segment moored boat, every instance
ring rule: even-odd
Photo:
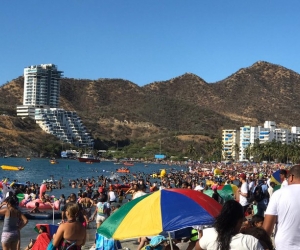
[[[15,166],[3,165],[0,167],[4,170],[13,171],[20,171],[26,169],[24,167],[20,166]]]
[[[80,157],[78,159],[79,162],[91,162],[95,163],[93,162],[98,162],[99,164],[100,160],[100,159],[95,158],[92,154],[88,154],[86,153],[84,154]]]
[[[123,165],[126,166],[134,166],[134,163],[132,162],[123,162]]]

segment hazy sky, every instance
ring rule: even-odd
[[[63,71],[65,77],[94,79],[103,78],[120,78],[128,80],[141,86],[156,81],[163,81],[190,72],[199,76],[210,83],[224,79],[241,68],[250,66],[257,61],[262,60],[281,65],[300,73],[300,0],[253,0],[249,1],[237,0],[115,0],[53,0],[49,1],[33,0],[28,1],[20,0],[0,2],[0,85],[20,76],[25,66],[47,63],[54,63]]]

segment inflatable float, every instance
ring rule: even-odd
[[[28,219],[35,220],[42,220],[53,219],[53,213],[35,213],[23,212],[24,216]],[[55,212],[54,215],[54,219],[61,219],[61,213],[57,212]]]
[[[154,178],[162,178],[166,176],[166,170],[164,169],[162,169],[160,173],[161,174],[155,173],[151,175],[153,179]]]
[[[39,204],[39,210],[50,210],[54,209],[52,207],[53,205],[55,210],[59,210],[59,202],[58,200],[53,203],[42,203],[44,202],[39,199],[36,199],[32,201],[29,202],[25,205],[26,200],[24,199],[20,202],[19,206],[22,207],[26,207],[27,209],[31,209],[35,208],[35,203],[38,202]]]
[[[26,169],[24,167],[20,166],[15,166],[3,165],[0,167],[4,170],[13,171],[20,171]]]
[[[114,189],[118,189],[121,188],[125,193],[131,186],[128,184],[119,185],[121,184],[113,184],[115,185],[111,185]]]
[[[129,169],[125,169],[121,168],[122,169],[117,169],[116,172],[121,173],[130,173],[130,170]]]

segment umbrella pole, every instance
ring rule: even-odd
[[[54,203],[53,205],[53,226],[54,224]]]
[[[170,247],[171,245],[171,250],[173,250],[173,247],[172,240],[170,232],[168,232],[169,239]]]

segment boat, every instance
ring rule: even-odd
[[[120,168],[119,170],[118,168],[116,172],[121,173],[130,173],[130,170],[126,168]]]
[[[31,158],[27,157],[29,158],[26,158],[26,161],[29,162],[31,161]]]
[[[134,163],[132,162],[123,162],[123,165],[126,166],[134,166]]]
[[[26,169],[24,167],[20,166],[15,166],[3,165],[0,167],[4,170],[13,171],[20,171]]]
[[[100,161],[100,160],[96,158],[91,154],[88,154],[86,153],[84,154],[80,157],[78,159],[79,162],[94,162],[92,163],[96,162],[99,163]]]

